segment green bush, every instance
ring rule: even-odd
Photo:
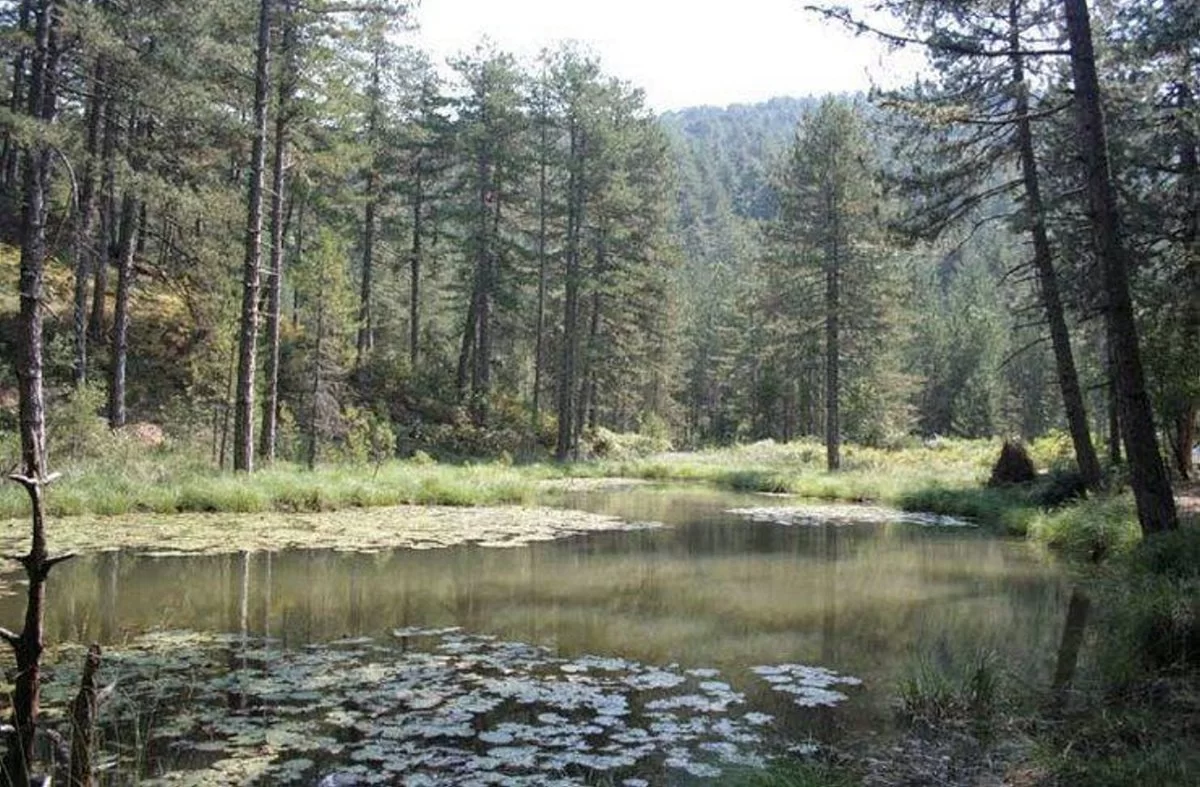
[[[112,435],[105,420],[100,414],[105,404],[106,394],[104,387],[96,384],[86,384],[51,405],[47,437],[48,450],[52,457],[72,461],[102,457],[113,445]]]

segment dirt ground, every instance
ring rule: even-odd
[[[1177,503],[1180,513],[1195,517],[1200,517],[1200,481],[1193,481],[1184,484],[1180,484],[1176,490],[1176,497]]]

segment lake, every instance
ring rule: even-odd
[[[705,783],[783,752],[889,725],[896,682],[926,661],[949,669],[990,652],[1013,673],[1047,684],[1071,589],[1063,575],[1026,545],[945,522],[909,521],[890,512],[688,487],[642,487],[559,494],[560,505],[663,526],[582,536],[506,549],[473,546],[376,552],[296,551],[179,557],[110,552],[83,556],[57,569],[49,584],[48,642],[99,642],[107,648],[103,679],[118,681],[104,733],[111,760],[105,783],[182,784],[621,784],[628,785]],[[47,707],[65,703],[81,660],[71,652],[50,675]],[[17,620],[22,600],[0,599],[0,620]]]

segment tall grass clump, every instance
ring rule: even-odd
[[[923,655],[912,662],[897,684],[896,709],[904,721],[937,724],[950,722],[969,721],[979,730],[985,730],[1001,705],[1004,686],[1000,660],[994,650],[980,648],[965,654],[940,653],[938,658]]]

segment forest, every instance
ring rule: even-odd
[[[833,5],[810,7],[810,19],[927,56],[926,70],[908,87],[656,113],[639,87],[615,77],[584,43],[561,42],[526,61],[487,40],[442,64],[419,48],[412,2],[322,0],[8,0],[0,4],[0,453],[14,485],[0,496],[0,512],[27,536],[24,629],[0,631],[16,656],[3,770],[12,785],[32,784],[48,576],[57,563],[107,549],[73,525],[60,538],[73,552],[52,554],[58,517],[325,512],[403,506],[540,504],[550,485],[609,476],[894,506],[1039,538],[1104,589],[1085,592],[1127,612],[1136,571],[1167,561],[1127,652],[1170,652],[1170,679],[1184,681],[1168,712],[1187,717],[1197,662],[1195,498],[1200,388],[1200,10],[1186,3],[1065,0],[879,0],[866,15]],[[314,519],[304,535],[237,535],[240,552],[351,548]],[[1120,766],[1088,782],[1065,752],[1042,783],[1124,783]],[[1038,468],[982,484],[1002,442]],[[839,762],[820,762],[771,783],[843,784]],[[136,526],[113,522],[114,548],[148,551],[167,548]],[[427,542],[442,547],[498,541],[447,526]],[[525,532],[523,544],[604,527],[591,521]],[[421,539],[361,531],[373,549],[425,548]],[[953,701],[932,702],[923,683],[908,700],[942,724]],[[1194,720],[1166,738],[1163,760],[1195,740]],[[93,765],[71,756],[70,785],[94,785]],[[188,532],[206,553],[223,551],[209,523]],[[1169,784],[1198,778],[1194,755],[1173,763]],[[1075,668],[1070,619],[1057,655]]]
[[[1050,30],[1045,8],[1016,8],[1010,28],[1035,49],[1016,60],[936,48],[928,81],[896,93],[677,111],[656,118],[637,88],[605,74],[596,57],[569,43],[525,64],[485,43],[441,70],[411,44],[407,7],[277,6],[260,19],[247,8],[169,4],[129,8],[65,3],[54,18],[52,179],[47,185],[47,388],[51,405],[74,396],[100,398],[110,428],[148,421],[189,440],[209,439],[216,463],[249,470],[258,462],[338,460],[373,430],[387,427],[403,455],[577,457],[603,453],[606,433],[636,433],[680,448],[833,433],[879,447],[917,436],[1037,436],[1056,428],[1085,429],[1117,447],[1102,277],[1089,239],[1070,103],[1072,83],[1061,56],[1036,52]],[[1113,10],[1103,29],[1121,31],[1100,49],[1113,168],[1153,411],[1179,471],[1186,474],[1197,400],[1196,273],[1189,251],[1193,178],[1185,25],[1132,6]],[[29,46],[13,47],[4,163],[9,277],[17,276],[22,136],[41,133],[25,112]],[[953,10],[906,20],[916,32],[945,30],[983,48],[1010,46],[1002,35]],[[1077,419],[1065,416],[1059,373],[1075,377]],[[28,37],[37,8],[9,8],[11,29]],[[837,204],[817,210],[821,187],[838,190]],[[838,242],[835,275],[820,248]]]

